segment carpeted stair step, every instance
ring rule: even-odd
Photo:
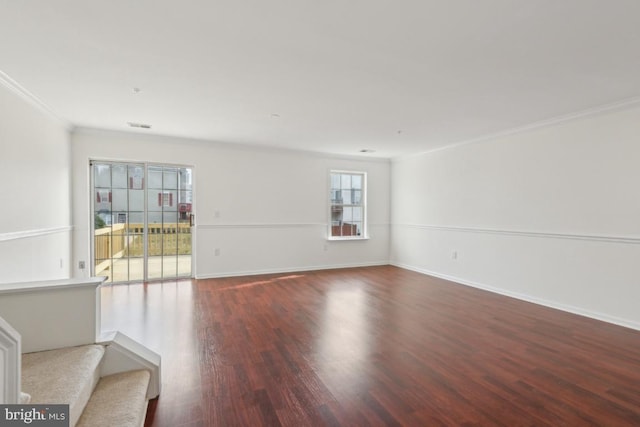
[[[22,359],[22,391],[31,395],[31,404],[70,404],[69,418],[71,427],[75,426],[100,378],[100,371],[99,366],[104,354],[104,347],[100,345],[88,345],[77,347],[71,347],[55,350],[23,354]]]
[[[150,379],[150,373],[146,370],[138,370],[115,374],[101,378],[90,399],[76,427],[138,427],[142,426],[145,418],[147,406],[146,394]]]

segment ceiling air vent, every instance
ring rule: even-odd
[[[130,127],[139,128],[148,129],[152,128],[150,124],[146,124],[133,122],[127,122]]]

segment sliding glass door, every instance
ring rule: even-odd
[[[148,219],[147,229],[148,261],[149,265],[148,274],[148,279],[160,279],[187,276],[191,275],[191,262],[192,240],[191,228],[192,186],[191,169],[168,166],[154,166],[148,166],[149,186],[147,193]]]
[[[192,172],[191,168],[166,165],[149,165],[140,163],[91,162],[92,178],[93,256],[92,275],[107,277],[108,282],[124,282],[167,279],[191,276],[192,254],[192,211],[193,201]]]

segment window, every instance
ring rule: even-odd
[[[169,192],[161,192],[163,193],[158,193],[158,206],[161,207],[172,207],[173,205],[173,194]]]
[[[330,222],[329,239],[363,239],[367,237],[366,224],[366,173],[362,172],[330,171]]]

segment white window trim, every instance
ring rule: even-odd
[[[367,240],[369,239],[367,205],[368,187],[367,172],[362,171],[344,170],[338,170],[332,169],[328,171],[327,209],[328,220],[327,233],[327,240],[332,241],[354,241]],[[362,206],[363,210],[363,219],[362,224],[363,233],[359,236],[332,236],[332,230],[331,209],[332,205],[331,196],[331,174],[354,174],[361,175],[363,180],[362,197],[362,204],[349,206]],[[350,205],[342,205],[346,207]]]

